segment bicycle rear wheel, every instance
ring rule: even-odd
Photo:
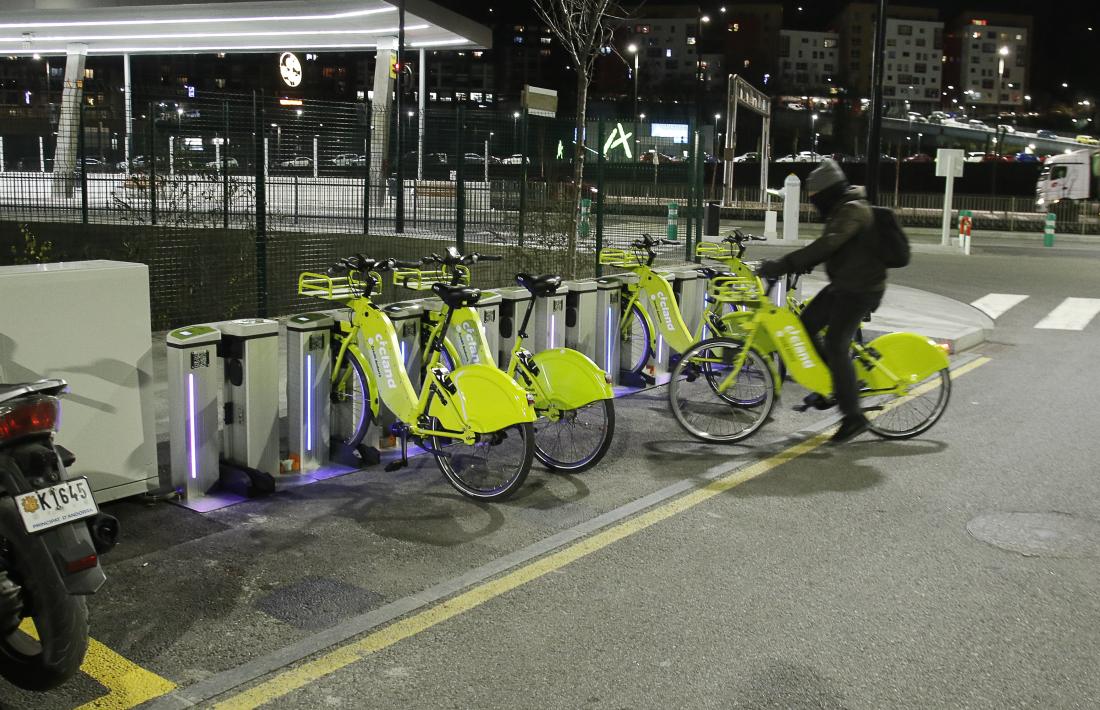
[[[535,424],[535,455],[541,463],[553,471],[564,473],[580,473],[593,467],[604,457],[610,446],[615,426],[615,414],[613,399],[604,399],[561,413],[559,420],[540,419]]]
[[[534,456],[534,430],[531,422],[522,422],[493,433],[478,434],[475,443],[467,444],[460,440],[436,436],[432,437],[432,451],[439,467],[447,479],[459,492],[468,497],[481,500],[501,500],[513,495],[523,483],[529,472]]]
[[[760,355],[750,349],[741,368],[728,386],[723,391],[722,386],[731,374],[733,365],[743,349],[743,343],[734,340],[717,338],[697,343],[686,352],[673,369],[669,386],[670,404],[675,418],[690,435],[704,441],[733,443],[751,436],[767,419],[774,405],[775,385],[771,370]]]
[[[949,369],[943,369],[910,388],[908,394],[900,397],[892,394],[866,397],[861,404],[868,413],[869,425],[872,432],[881,437],[889,439],[904,439],[916,436],[930,429],[942,415],[949,401],[952,385]]]
[[[332,436],[351,448],[357,447],[365,437],[370,423],[370,404],[371,394],[366,375],[359,361],[349,350],[341,361],[334,360],[339,353],[339,343],[334,340],[333,355],[333,368],[337,374],[330,391],[330,431]]]

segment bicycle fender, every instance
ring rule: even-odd
[[[528,401],[528,393],[501,370],[486,364],[472,364],[459,367],[450,375],[457,391],[450,398],[452,407],[457,409],[457,413],[450,407],[440,413],[440,421],[447,429],[462,431],[461,418],[466,422],[471,430],[477,433],[492,433],[521,422],[533,422],[536,418],[535,410]]]
[[[775,358],[770,355],[776,353],[777,349],[773,339],[766,328],[757,328],[753,334],[751,349],[766,363],[770,370],[775,384],[775,391],[777,395],[782,391],[783,382]],[[755,317],[754,311],[735,311],[723,315],[720,319],[724,328],[724,332],[716,336],[740,340],[746,339],[748,334],[743,326]]]
[[[532,357],[538,369],[535,405],[537,409],[555,408],[561,410],[572,410],[601,399],[612,399],[614,393],[605,373],[590,359],[580,352],[566,348],[555,348],[542,351]],[[545,395],[546,401],[540,401],[540,393]]]
[[[866,345],[867,349],[879,353],[882,368],[868,368],[858,357],[855,362],[858,378],[864,380],[871,389],[884,389],[893,387],[896,383],[888,376],[887,371],[897,377],[901,384],[915,384],[940,371],[949,367],[950,363],[946,352],[929,338],[912,333],[891,333],[876,338]]]

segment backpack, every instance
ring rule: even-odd
[[[892,209],[879,206],[872,206],[873,221],[871,229],[870,242],[873,251],[887,268],[899,268],[907,266],[910,261],[910,244],[907,236],[899,224]]]

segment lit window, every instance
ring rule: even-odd
[[[551,40],[552,41],[550,37],[541,37],[540,40],[542,44],[547,45],[551,44]]]
[[[94,69],[86,68],[84,71],[84,79],[94,79]]]
[[[517,44],[523,44],[525,39],[521,36],[517,35],[515,36],[514,37],[514,43]]]
[[[1022,34],[1017,34],[1016,33],[1015,38],[1017,41],[1022,41]]]
[[[433,101],[437,101],[438,99],[438,93],[433,91],[428,93],[429,100]]]
[[[733,23],[728,26],[728,31],[733,32],[739,32],[740,28],[738,23]]]
[[[471,92],[470,95],[471,100],[476,102],[480,102],[483,100],[483,96],[482,92]]]
[[[672,56],[672,49],[670,48],[666,48],[665,53],[666,58],[671,58]]]
[[[696,38],[692,36],[688,36],[687,38],[687,42],[685,42],[689,45],[695,45],[696,43]]]
[[[477,58],[481,58],[483,55],[483,51],[475,51],[473,52],[472,53],[473,57]]]

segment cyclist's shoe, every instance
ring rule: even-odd
[[[804,412],[810,409],[825,410],[829,409],[836,405],[836,401],[834,397],[822,395],[818,393],[812,393],[803,398],[803,404],[795,407],[795,411]]]
[[[865,432],[869,429],[869,423],[865,416],[861,414],[844,416],[839,428],[829,441],[830,445],[838,445],[846,442]]]

